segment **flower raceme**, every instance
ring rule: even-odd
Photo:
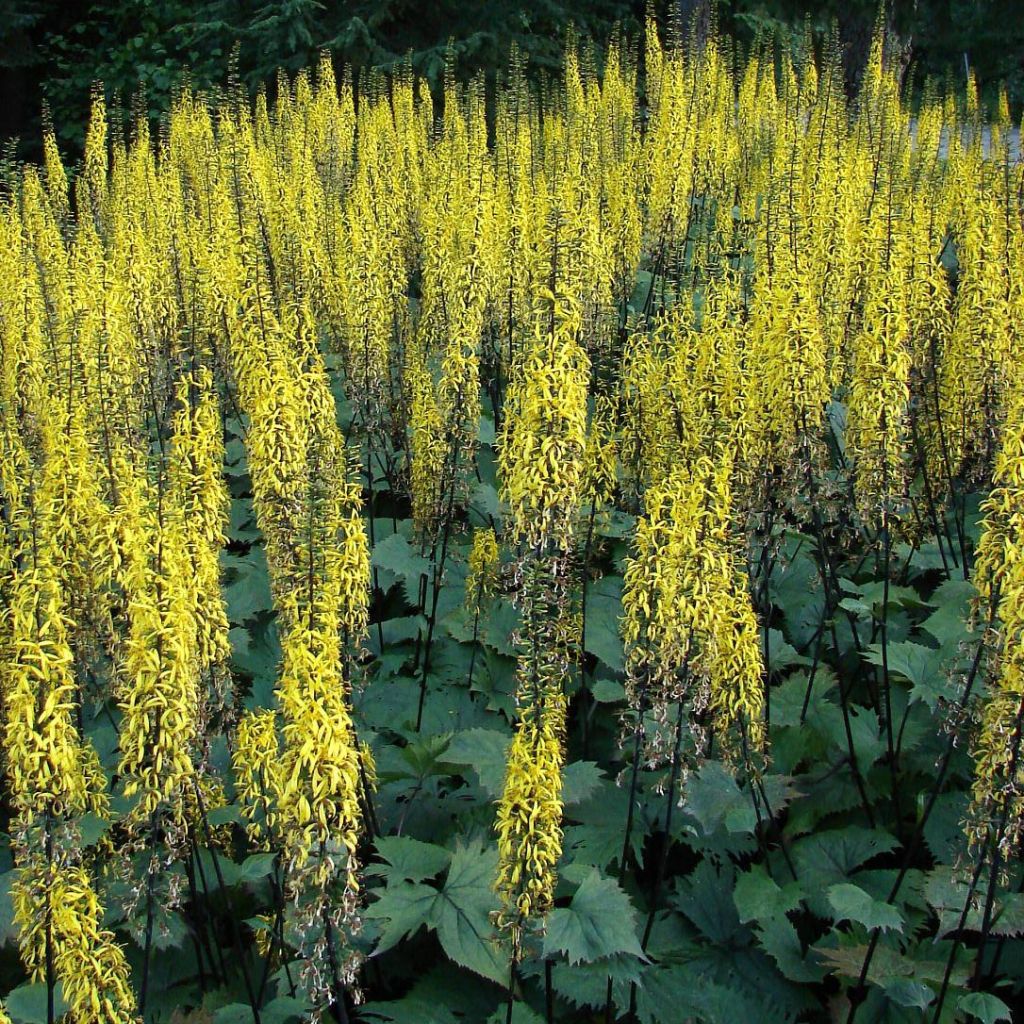
[[[1024,831],[1024,809],[1019,792],[1024,775],[1024,752],[1021,747],[1024,712],[1024,391],[1018,374],[994,471],[994,489],[983,506],[984,517],[975,570],[981,610],[991,616],[998,633],[993,677],[984,699],[974,751],[975,774],[969,834],[979,846],[992,839],[1007,853],[1015,849]]]
[[[45,981],[48,945],[52,958],[54,973],[60,982],[74,1024],[137,1024],[139,1019],[131,983],[129,963],[111,931],[103,927],[103,911],[88,875],[83,867],[49,862],[37,852],[29,866],[21,867],[12,894],[16,921],[19,925],[22,956],[31,975],[36,981]]]
[[[553,538],[567,538],[580,501],[583,481],[583,458],[587,448],[587,392],[590,366],[588,357],[576,339],[580,315],[571,299],[548,292],[545,301],[550,304],[554,330],[536,336],[509,389],[509,410],[499,453],[503,492],[510,507],[513,537],[533,546],[543,545]]]
[[[468,557],[468,572],[465,586],[467,605],[474,611],[478,611],[483,601],[496,591],[499,580],[499,550],[498,543],[493,527],[474,530],[472,548]]]
[[[496,822],[499,857],[499,869],[496,884],[505,905],[498,923],[510,929],[514,950],[520,950],[525,923],[540,919],[553,903],[557,864],[562,850],[562,767],[566,705],[559,687],[544,688],[538,701],[524,709],[508,754],[504,787]]]
[[[106,840],[140,852],[143,835],[167,847],[150,864],[185,855],[211,801],[236,793],[253,847],[268,851],[304,926],[300,940],[267,943],[268,960],[296,955],[319,970],[341,949],[331,999],[355,962],[359,848],[373,822],[371,726],[352,694],[392,662],[363,649],[371,607],[369,533],[387,520],[439,551],[433,604],[444,608],[492,467],[480,425],[495,424],[499,499],[468,553],[464,605],[482,620],[499,587],[517,602],[515,722],[497,820],[499,920],[520,958],[552,906],[562,844],[562,758],[577,735],[567,695],[574,671],[589,691],[581,618],[593,572],[614,563],[621,534],[633,530],[623,595],[626,696],[658,765],[670,758],[664,727],[681,721],[698,755],[705,735],[753,759],[764,750],[765,669],[748,573],[788,558],[781,534],[818,513],[824,578],[832,541],[878,537],[891,518],[963,512],[965,486],[992,482],[975,578],[1001,638],[975,744],[974,839],[1019,840],[1021,665],[1020,379],[1013,364],[1024,316],[1023,165],[1011,159],[1005,103],[984,139],[975,83],[966,110],[926,93],[914,132],[898,72],[876,43],[859,97],[847,100],[839,51],[735,57],[721,39],[699,48],[663,47],[652,24],[644,58],[644,104],[635,56],[617,43],[597,62],[569,48],[564,77],[542,96],[531,90],[518,54],[493,103],[483,83],[445,75],[443,116],[409,66],[359,82],[335,75],[329,58],[249,105],[234,87],[215,100],[181,89],[157,138],[142,117],[126,132],[108,120],[103,93],[96,91],[81,170],[70,185],[52,128],[44,134],[43,165],[6,174],[0,204],[0,684],[4,753],[29,968],[39,976],[39,916],[59,900],[57,974],[77,955],[87,967],[63,987],[77,1019],[129,1020],[135,1012],[117,950],[99,922],[106,878],[89,876],[78,818],[107,814],[110,789],[133,805]],[[220,564],[248,544],[264,552],[274,614],[232,623],[241,632],[272,627],[282,647],[275,689],[234,680]],[[229,541],[224,435],[234,433],[230,482],[237,501],[250,484],[257,529]],[[117,768],[99,759],[96,709],[118,729]],[[214,740],[230,739],[240,705],[230,769],[212,769]],[[30,844],[59,839],[49,864],[27,857]],[[755,544],[765,566],[745,566],[752,522]],[[814,502],[850,493],[848,511]]]
[[[752,755],[764,746],[763,703],[764,671],[757,623],[731,536],[730,463],[716,467],[704,457],[688,472],[681,467],[646,493],[644,517],[638,522],[633,555],[627,563],[624,581],[622,633],[627,651],[627,695],[637,711],[651,705],[657,721],[666,719],[668,705],[689,700],[698,716],[709,710],[714,726],[723,736],[738,725]],[[665,752],[652,751],[651,757],[659,760]]]
[[[520,957],[525,929],[540,924],[553,899],[556,865],[561,853],[561,772],[564,759],[565,691],[572,651],[580,629],[569,598],[575,521],[585,496],[588,427],[587,396],[591,362],[578,340],[582,323],[578,303],[570,293],[571,282],[560,282],[558,236],[562,220],[556,211],[548,228],[552,288],[541,289],[534,313],[534,336],[523,352],[508,393],[509,410],[499,450],[502,493],[511,510],[509,536],[523,547],[517,571],[522,586],[517,598],[524,621],[518,661],[516,697],[518,716],[497,816],[499,862],[496,885],[503,906],[496,920],[511,936],[513,961]]]

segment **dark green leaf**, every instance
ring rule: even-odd
[[[387,864],[370,864],[365,869],[367,873],[384,875],[390,885],[392,880],[402,880],[417,883],[436,876],[448,866],[451,856],[446,849],[405,836],[382,836],[375,840],[376,850]]]
[[[832,886],[849,880],[856,869],[874,857],[893,849],[899,844],[894,835],[880,830],[870,830],[855,825],[841,829],[827,830],[800,839],[793,846],[792,855],[801,885],[814,912],[825,918],[832,916],[833,908],[826,898],[826,892]]]
[[[78,826],[81,836],[83,847],[89,847],[94,846],[104,836],[111,826],[111,819],[92,813],[87,813],[78,820]]]
[[[23,1024],[46,1024],[48,1017],[48,989],[46,983],[33,983],[19,986],[11,991],[4,1001],[6,1010],[13,1021]],[[68,1006],[63,997],[59,981],[54,989],[54,1014],[56,1018],[67,1012]]]
[[[1000,999],[989,993],[973,992],[961,997],[958,1003],[958,1009],[979,1019],[985,1024],[996,1024],[1000,1021],[1012,1021],[1012,1015],[1009,1007]]]
[[[261,881],[273,872],[276,856],[272,853],[256,853],[248,857],[242,864],[237,876],[238,883],[252,883]]]
[[[410,543],[406,537],[398,533],[394,533],[389,536],[377,541],[371,556],[371,564],[375,567],[386,570],[402,581],[407,601],[413,608],[418,607],[421,582],[421,577],[425,576],[429,580],[432,572],[430,561],[419,553]]]
[[[511,1024],[544,1024],[545,1018],[541,1016],[526,1004],[517,1000],[513,1005],[511,1020]],[[503,1006],[488,1018],[487,1024],[505,1024],[509,1019],[507,1015],[507,1008]]]
[[[828,899],[834,910],[837,921],[852,920],[862,925],[869,930],[879,929],[901,931],[905,922],[898,909],[882,901],[874,899],[860,887],[849,883],[841,883],[830,887],[828,891]]]
[[[969,637],[966,627],[970,603],[978,594],[972,582],[954,579],[945,582],[935,591],[930,602],[937,610],[921,624],[921,628],[929,633],[944,647],[955,647],[963,640]]]
[[[404,938],[413,934],[422,926],[427,924],[438,895],[437,890],[427,885],[399,881],[387,886],[383,892],[374,893],[379,897],[365,909],[365,916],[370,919],[384,922],[374,954],[378,955],[392,948]]]
[[[489,914],[498,907],[493,885],[497,867],[497,850],[465,847],[457,850],[452,856],[447,878],[431,914],[430,920],[446,953],[453,961],[499,984],[507,984],[508,957],[495,940]]]
[[[585,649],[614,671],[624,672],[625,664],[623,646],[619,631],[619,620],[622,614],[621,602],[623,581],[621,577],[610,575],[588,585],[587,593]]]
[[[710,941],[723,946],[735,942],[739,936],[746,938],[750,932],[741,923],[732,895],[732,870],[728,867],[718,868],[706,859],[700,862],[690,875],[677,880],[673,904],[687,916]]]
[[[462,731],[454,735],[445,753],[445,759],[453,764],[469,766],[475,771],[482,787],[492,798],[501,796],[505,775],[507,750],[512,737],[507,732],[479,728]]]
[[[886,986],[885,991],[887,996],[901,1006],[924,1010],[935,1000],[935,993],[930,987],[922,982],[906,979],[899,979]]]
[[[261,1024],[284,1024],[288,1021],[303,1017],[310,1012],[311,1007],[302,1000],[285,995],[277,997],[269,1002],[260,1009],[260,1018]],[[250,1008],[250,1021],[252,1016]]]
[[[634,919],[635,913],[629,899],[613,879],[604,878],[594,869],[579,887],[568,907],[554,909],[549,913],[544,944],[544,956],[563,953],[572,965],[582,962],[591,963],[601,958],[620,953],[643,957],[643,953],[636,935]]]
[[[236,1002],[219,1007],[213,1015],[213,1024],[251,1024],[253,1017],[252,1009],[249,1004]]]
[[[818,962],[817,956],[811,950],[805,955],[795,928],[787,917],[780,915],[761,922],[758,936],[762,947],[773,959],[784,976],[789,980],[800,983],[816,983],[821,981],[825,975],[825,971]]]
[[[563,772],[563,787],[562,796],[563,804],[567,806],[574,806],[590,798],[597,789],[602,779],[602,774],[596,762],[586,761],[577,761],[566,765]]]
[[[796,909],[800,905],[801,897],[799,884],[791,881],[782,889],[761,865],[755,865],[748,871],[739,873],[733,893],[733,899],[741,922],[745,923],[754,920],[762,921],[779,916]]]

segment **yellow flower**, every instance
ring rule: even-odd
[[[576,339],[580,313],[570,298],[549,293],[542,300],[549,310],[554,330],[546,331],[540,310],[537,315],[537,333],[508,390],[506,419],[500,440],[499,457],[503,495],[510,507],[510,538],[535,546],[555,538],[563,546],[571,535],[572,523],[582,498],[583,460],[587,445],[587,396],[590,366],[588,357]]]
[[[492,595],[496,590],[499,578],[499,551],[496,537],[492,527],[474,529],[472,547],[468,559],[468,572],[465,585],[465,591],[467,607],[473,611],[478,610],[484,599]]]
[[[177,387],[178,410],[170,443],[169,498],[182,514],[187,552],[192,568],[188,598],[196,631],[198,669],[203,674],[212,673],[215,681],[222,683],[229,654],[227,614],[220,586],[219,552],[226,541],[226,530],[230,501],[223,475],[224,451],[220,413],[211,373],[204,369],[194,377],[182,378]]]
[[[759,753],[763,745],[764,669],[761,656],[760,635],[732,532],[729,460],[717,468],[704,457],[695,464],[691,475],[681,467],[646,494],[645,516],[638,521],[634,543],[635,554],[628,560],[624,577],[622,633],[627,652],[627,695],[638,711],[651,704],[656,720],[664,720],[668,704],[688,700],[697,713],[709,708],[724,739],[730,727],[738,725],[746,736],[749,754]],[[651,749],[652,760],[666,759],[668,749]]]
[[[45,563],[38,568],[21,570],[13,580],[11,604],[3,618],[11,639],[8,658],[0,678],[5,705],[4,742],[9,791],[21,828],[28,828],[44,817],[74,817],[90,810],[103,814],[107,807],[106,785],[94,751],[78,734],[75,711],[79,696],[73,669],[73,654],[68,643],[68,627],[55,578]]]
[[[968,831],[975,843],[984,843],[1005,815],[1001,838],[1006,852],[1015,849],[1024,830],[1024,808],[1019,795],[1024,773],[1024,752],[1021,748],[1020,722],[1024,703],[1024,392],[1018,376],[1014,386],[1005,430],[996,459],[993,490],[983,505],[984,516],[974,575],[979,594],[979,610],[994,615],[998,631],[998,645],[993,674],[985,699],[974,747],[975,768],[972,807]]]
[[[498,923],[510,930],[513,946],[518,950],[526,922],[542,917],[552,906],[556,876],[555,869],[562,850],[562,772],[565,717],[565,699],[559,688],[547,688],[542,694],[540,703],[523,711],[508,754],[505,780],[495,826],[498,836],[499,864],[496,887],[502,899],[503,909]]]
[[[35,981],[45,981],[47,937],[49,932],[55,973],[74,1024],[135,1024],[138,1020],[135,997],[131,987],[129,964],[113,933],[102,926],[103,911],[87,873],[80,866],[47,864],[37,851],[29,865],[19,868],[17,880],[12,887],[15,920],[19,927],[19,941],[26,966]]]

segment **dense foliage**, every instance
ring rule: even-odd
[[[49,106],[59,143],[80,157],[90,89],[98,81],[127,108],[140,96],[155,124],[184,79],[201,89],[225,85],[230,54],[242,81],[251,89],[273,82],[279,68],[292,74],[314,63],[321,48],[333,53],[336,69],[389,69],[405,58],[438,92],[449,57],[465,77],[484,70],[491,78],[505,75],[512,46],[528,57],[531,77],[559,71],[567,27],[602,48],[617,30],[637,38],[645,13],[645,0],[546,0],[525,5],[514,0],[474,3],[440,0],[425,4],[399,0],[348,0],[323,4],[315,0],[219,0],[198,4],[183,0],[100,0],[71,4],[51,0],[0,0],[0,90],[6,99],[0,111],[0,139],[20,136],[20,154],[39,158],[41,96]],[[976,71],[984,97],[994,100],[999,84],[1005,84],[1015,110],[1024,100],[1024,25],[1017,0],[890,0],[885,18],[912,60],[917,88],[926,77],[953,77],[962,89],[967,60]],[[658,0],[650,5],[664,26],[710,23],[712,8],[723,29],[746,48],[770,36],[790,47],[809,25],[821,45],[836,24],[843,44],[848,86],[855,86],[864,67],[880,4],[875,0]]]
[[[489,121],[484,79],[445,82],[442,114],[407,66],[364,81],[358,100],[327,59],[251,105],[240,86],[214,101],[183,91],[157,144],[140,115],[129,138],[110,129],[103,94],[95,94],[81,171],[69,182],[52,132],[44,136],[45,163],[9,174],[0,203],[0,689],[4,786],[0,817],[0,1021],[51,1022],[355,1020],[405,1022],[1006,1021],[1024,983],[1022,871],[1024,652],[1024,169],[1013,157],[1007,101],[984,123],[973,80],[964,95],[930,96],[912,124],[895,55],[876,39],[856,102],[847,102],[839,54],[733,64],[716,36],[690,51],[662,45],[652,24],[641,57],[613,45],[600,66],[569,49],[564,77],[538,97],[516,57]]]

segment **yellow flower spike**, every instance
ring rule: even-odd
[[[848,445],[854,457],[858,506],[866,522],[875,523],[884,513],[893,514],[906,493],[909,438],[908,424],[911,368],[910,324],[905,286],[907,253],[905,232],[898,225],[893,233],[898,241],[882,256],[888,266],[881,269],[870,286],[865,308],[863,329],[855,342],[849,403]]]
[[[22,956],[31,976],[38,981],[45,979],[47,936],[49,930],[55,976],[61,983],[71,1019],[76,1024],[137,1024],[136,1000],[131,985],[129,964],[113,933],[102,927],[103,911],[88,875],[82,867],[54,863],[48,864],[36,854],[30,864],[19,868],[12,894]]]
[[[468,559],[468,570],[465,587],[467,606],[471,609],[477,609],[484,599],[495,593],[499,578],[499,549],[493,527],[474,529],[472,546]]]
[[[10,650],[1,681],[5,705],[4,738],[8,787],[22,829],[47,816],[74,817],[90,810],[103,814],[107,807],[106,787],[94,750],[78,736],[74,711],[79,696],[73,670],[73,656],[68,640],[68,627],[53,571],[44,564],[35,569],[24,569],[14,577],[11,604],[5,617],[10,637]]]
[[[205,369],[195,376],[181,379],[177,390],[178,410],[170,443],[169,498],[182,512],[188,558],[192,566],[189,600],[196,629],[198,668],[202,675],[210,674],[217,687],[223,686],[229,653],[227,613],[221,592],[219,554],[225,542],[230,501],[223,475],[224,450],[219,404],[210,372]]]
[[[498,452],[503,494],[510,507],[511,536],[535,547],[552,537],[567,536],[571,529],[569,521],[581,501],[583,459],[587,445],[587,397],[590,361],[576,339],[579,327],[578,310],[568,297],[550,297],[545,304],[555,328],[551,333],[544,330],[544,312],[537,311],[537,334],[508,391],[506,419]]]
[[[731,463],[727,460],[717,467],[702,457],[689,473],[681,467],[646,493],[645,516],[637,522],[633,556],[628,560],[624,577],[622,634],[626,648],[628,697],[633,708],[653,707],[655,720],[664,720],[669,703],[691,699],[697,712],[703,710],[701,692],[708,690],[708,707],[725,742],[731,727],[739,726],[746,742],[746,754],[753,759],[763,751],[764,668],[761,656],[760,636],[739,555],[731,536]],[[648,752],[652,761],[664,761],[670,750],[659,747]],[[664,741],[656,734],[654,744]]]
[[[975,772],[968,834],[977,846],[985,843],[998,831],[1005,855],[1015,848],[1024,832],[1024,805],[1019,798],[1024,777],[1024,751],[1020,750],[1019,722],[1024,708],[1024,514],[1024,391],[1019,374],[1015,380],[1006,425],[994,468],[994,489],[981,507],[984,514],[974,576],[979,595],[979,613],[987,618],[992,615],[999,634],[993,676],[986,694],[974,746]]]
[[[504,909],[499,917],[499,926],[509,929],[514,950],[519,950],[526,921],[540,919],[552,906],[556,875],[555,870],[562,849],[562,827],[561,776],[565,721],[565,698],[557,687],[543,691],[540,705],[524,711],[518,724],[508,755],[505,782],[495,825],[498,836],[499,864],[496,887],[502,898]]]

